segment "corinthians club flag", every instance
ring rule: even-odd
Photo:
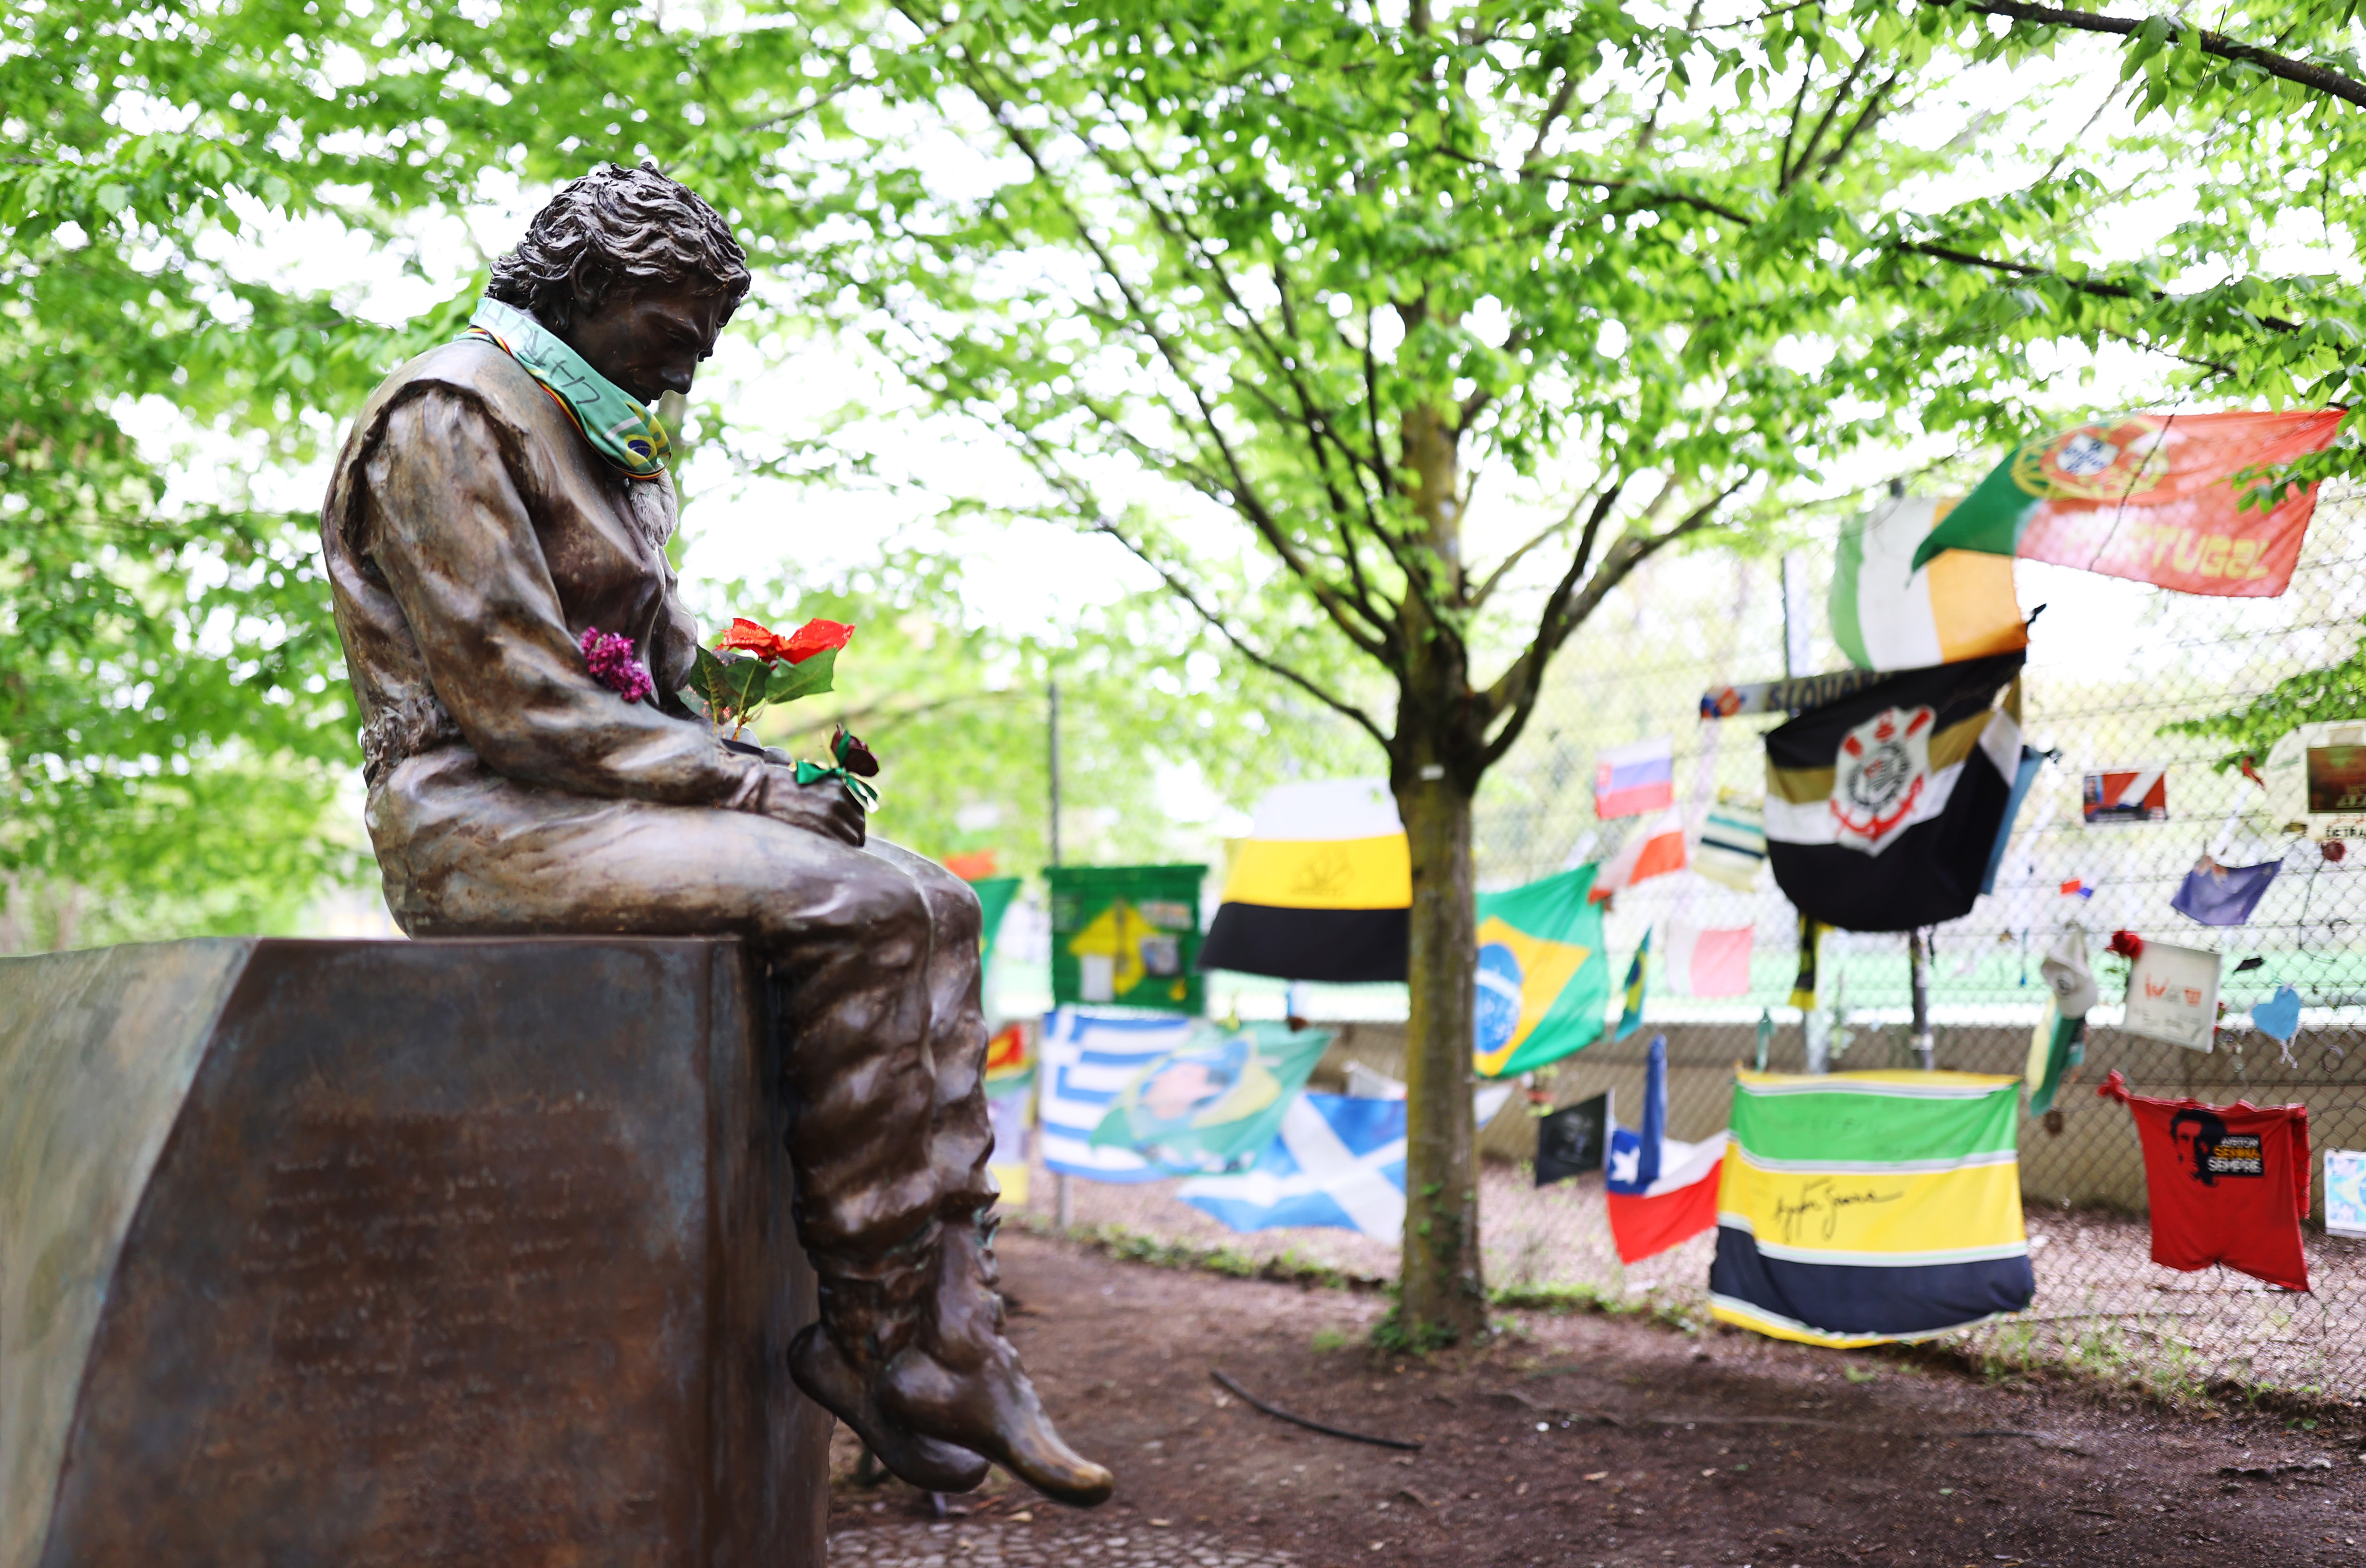
[[[1768,853],[1779,887],[1803,915],[1842,930],[1894,932],[1942,923],[1969,912],[1978,895],[2022,758],[2016,678],[2025,655],[2016,652],[1901,672],[1786,723],[1767,734],[1768,794],[1763,811]]]
[[[1773,1337],[1837,1348],[1922,1338],[2028,1307],[2034,1289],[2021,1204],[2015,1137],[2021,1078],[1948,1072],[1882,1071],[1807,1076],[1739,1073],[1718,1201],[1718,1234],[1709,1283],[1713,1317]]]
[[[2277,597],[2287,588],[2317,498],[2315,482],[2277,489],[2254,470],[2278,468],[2330,445],[2342,424],[2343,409],[2129,415],[2056,432],[2023,444],[1921,540],[1911,559],[1917,569],[1949,548],[2044,560],[2200,595]]]
[[[1200,966],[1308,981],[1344,983],[1405,980],[1411,894],[1409,850],[1393,799],[1383,779],[1359,779],[1285,784],[1269,791],[1258,804],[1249,838],[1237,844],[1217,912],[1199,953]]]

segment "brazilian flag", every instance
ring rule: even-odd
[[[1090,1137],[1091,1145],[1127,1147],[1177,1170],[1195,1170],[1259,1153],[1273,1141],[1287,1110],[1334,1037],[1328,1030],[1291,1030],[1282,1022],[1254,1022],[1230,1030],[1200,1024],[1176,1048],[1151,1059],[1118,1093]]]
[[[1501,1078],[1554,1062],[1586,1046],[1601,1034],[1610,986],[1600,906],[1588,898],[1598,867],[1588,865],[1512,890],[1479,896],[1474,1066],[1482,1077]]]

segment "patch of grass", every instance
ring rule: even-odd
[[[1401,1307],[1392,1307],[1372,1329],[1371,1341],[1380,1349],[1391,1354],[1421,1356],[1449,1348],[1458,1342],[1459,1337],[1450,1326],[1436,1323],[1408,1331],[1403,1325]]]
[[[1304,1257],[1294,1250],[1263,1260],[1226,1245],[1200,1246],[1167,1240],[1112,1224],[1066,1230],[1020,1212],[1007,1220],[1027,1233],[1075,1242],[1119,1261],[1211,1273],[1229,1278],[1259,1280],[1317,1288],[1368,1292],[1393,1290],[1392,1282],[1355,1273]]]
[[[1338,1328],[1326,1327],[1317,1330],[1312,1340],[1312,1348],[1319,1353],[1335,1351],[1346,1348],[1352,1343],[1351,1337]]]
[[[1877,1381],[1880,1375],[1879,1371],[1873,1369],[1863,1369],[1851,1365],[1843,1364],[1842,1371],[1844,1378],[1850,1384],[1865,1384]]]

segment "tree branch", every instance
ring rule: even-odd
[[[1542,665],[1550,655],[1543,649],[1544,641],[1592,560],[1593,551],[1602,525],[1610,513],[1626,482],[1624,477],[1611,483],[1596,499],[1569,568],[1549,597],[1535,637],[1525,650],[1480,699],[1491,722],[1518,693],[1526,691],[1533,681],[1540,684]]]
[[[1564,601],[1549,634],[1543,631],[1513,669],[1522,673],[1517,700],[1513,703],[1502,728],[1482,750],[1480,771],[1490,768],[1515,745],[1535,709],[1550,659],[1606,596],[1640,564],[1667,547],[1707,526],[1720,506],[1744,482],[1739,479],[1672,528],[1656,536],[1625,535],[1606,553],[1601,563],[1573,600],[1564,593],[1575,578],[1566,576],[1555,597]],[[1598,507],[1587,528],[1590,536],[1606,508]],[[1504,683],[1500,680],[1488,694],[1491,702]]]
[[[1304,691],[1319,702],[1358,725],[1388,752],[1394,755],[1391,739],[1369,716],[1358,707],[1335,696],[1316,682],[1251,645],[1203,603],[1200,596],[1106,516],[1095,518],[1093,528],[1112,537],[1156,573],[1163,582],[1233,647],[1260,668]]]
[[[1580,511],[1594,492],[1587,491],[1575,499],[1566,513],[1557,521],[1513,550],[1474,590],[1469,605],[1474,612],[1483,606],[1493,592],[1526,556],[1563,532],[1574,523]]]
[[[2327,66],[2315,64],[2165,17],[2129,19],[2013,0],[1923,0],[1925,6],[2124,37],[2137,35],[2157,25],[2164,27],[2163,40],[2172,46],[2186,42],[2190,35],[2201,51],[2230,62],[2252,65],[2273,77],[2304,86],[2358,107],[2366,107],[2366,83]]]

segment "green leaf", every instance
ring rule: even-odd
[[[764,692],[764,700],[772,703],[783,703],[832,691],[836,649],[823,649],[794,664],[783,662],[773,667]]]

